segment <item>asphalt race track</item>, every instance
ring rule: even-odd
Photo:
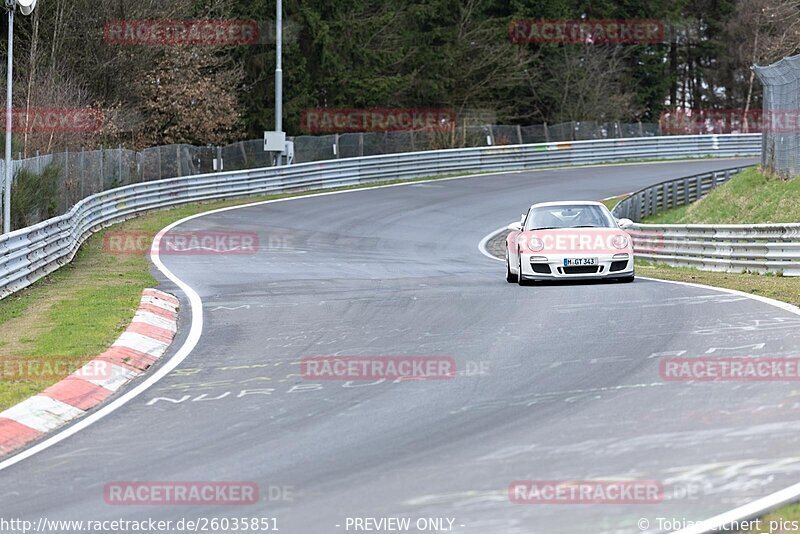
[[[92,426],[42,452],[0,472],[0,505],[4,517],[92,520],[126,518],[273,517],[282,534],[323,534],[355,531],[346,518],[410,517],[412,533],[418,518],[451,518],[453,527],[428,531],[486,534],[639,532],[642,518],[656,532],[660,518],[701,520],[795,483],[800,476],[800,386],[787,382],[664,383],[659,376],[659,358],[665,355],[799,356],[800,317],[755,300],[701,288],[638,279],[633,283],[577,283],[520,287],[505,282],[503,265],[480,254],[476,244],[490,232],[514,220],[533,202],[564,199],[601,199],[670,178],[739,165],[745,160],[701,160],[689,162],[577,168],[482,176],[366,190],[247,207],[197,218],[177,227],[176,231],[257,232],[261,249],[254,255],[161,255],[168,268],[201,295],[205,314],[201,341],[181,366],[146,392]],[[298,361],[305,356],[446,356],[454,358],[460,373],[454,379],[376,383],[308,380],[300,375]],[[249,506],[111,506],[103,500],[104,485],[113,481],[204,481],[253,481],[261,488],[261,503]],[[663,502],[633,505],[511,504],[507,490],[513,480],[629,479],[655,480],[664,486]],[[183,303],[176,352],[192,317],[184,296],[168,281],[160,288],[177,292]]]

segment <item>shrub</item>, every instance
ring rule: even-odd
[[[17,229],[32,225],[57,215],[58,205],[59,184],[63,170],[57,163],[49,163],[40,174],[25,168],[20,169],[17,174],[12,186],[11,207],[12,229]]]

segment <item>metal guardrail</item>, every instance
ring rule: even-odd
[[[64,215],[0,236],[0,299],[29,285],[71,261],[81,244],[93,233],[112,224],[144,212],[194,202],[302,190],[340,187],[382,180],[406,179],[456,173],[508,171],[557,166],[579,165],[649,159],[758,155],[761,143],[759,134],[736,134],[620,139],[502,146],[382,155],[222,173],[189,176],[135,184],[99,193],[83,199]]]
[[[632,235],[636,257],[678,267],[691,267],[707,271],[769,273],[787,276],[800,276],[800,223],[732,225],[670,224],[661,225],[645,224],[634,224],[625,228]],[[739,167],[710,173],[701,174],[660,183],[643,189],[632,194],[615,206],[613,213],[618,218],[626,218],[637,221],[670,208],[691,203],[705,196],[712,189],[747,167]]]
[[[654,215],[672,208],[692,203],[702,198],[712,189],[728,181],[731,177],[747,167],[737,167],[718,171],[703,173],[663,182],[649,186],[631,194],[616,205],[612,211],[617,218],[627,218],[639,223],[643,218]]]
[[[30,205],[24,214],[15,209],[14,228],[31,225],[65,213],[80,200],[93,194],[134,183],[207,173],[251,169],[274,166],[274,154],[264,151],[264,138],[241,141],[223,146],[177,144],[151,147],[138,151],[108,147],[97,150],[76,150],[17,158],[13,163],[12,173],[16,178],[21,170],[38,175],[50,167],[47,179],[56,181],[55,203]],[[492,115],[468,114],[459,117],[449,128],[401,131],[334,133],[323,135],[301,135],[293,137],[295,163],[443,149],[587,140],[684,134],[717,134],[731,132],[723,129],[690,129],[671,128],[669,132],[662,132],[660,123],[636,123],[573,121],[559,124],[511,125],[494,125]],[[4,176],[4,162],[0,160],[0,176]]]

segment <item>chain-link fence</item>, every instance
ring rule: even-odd
[[[794,177],[800,174],[800,121],[797,114],[800,109],[800,55],[784,58],[773,64],[765,67],[756,66],[752,67],[763,85],[762,144],[762,165],[776,174],[786,177]]]
[[[15,184],[12,196],[12,213],[15,227],[26,226],[65,212],[81,199],[104,190],[140,182],[190,175],[270,166],[274,164],[270,153],[264,152],[262,139],[239,142],[222,147],[212,146],[171,145],[150,148],[139,152],[121,148],[73,151],[16,159],[13,163]],[[662,135],[658,124],[576,121],[561,124],[464,126],[442,131],[413,131],[352,133],[317,136],[298,136],[293,138],[296,163],[363,156],[440,149],[614,138]],[[55,191],[56,199],[43,195],[41,191]],[[4,176],[3,163],[0,159],[0,176]]]
[[[461,126],[443,131],[417,131],[350,133],[319,136],[299,136],[294,138],[295,148],[295,161],[299,163],[320,160],[425,150],[550,142],[566,142],[578,140],[653,136],[662,135],[659,124],[581,121],[553,124],[544,124],[524,126],[512,125]]]

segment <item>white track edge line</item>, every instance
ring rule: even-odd
[[[151,251],[151,258],[156,267],[161,271],[187,295],[192,312],[192,321],[189,333],[184,343],[171,359],[140,384],[113,401],[70,426],[39,443],[14,455],[0,463],[0,471],[12,466],[64,440],[106,416],[112,413],[148,389],[175,368],[189,355],[196,345],[202,333],[203,318],[202,303],[200,297],[193,289],[178,278],[164,266],[159,255],[158,246],[163,235],[178,225],[202,214],[197,214],[172,223],[160,231],[154,239]]]

